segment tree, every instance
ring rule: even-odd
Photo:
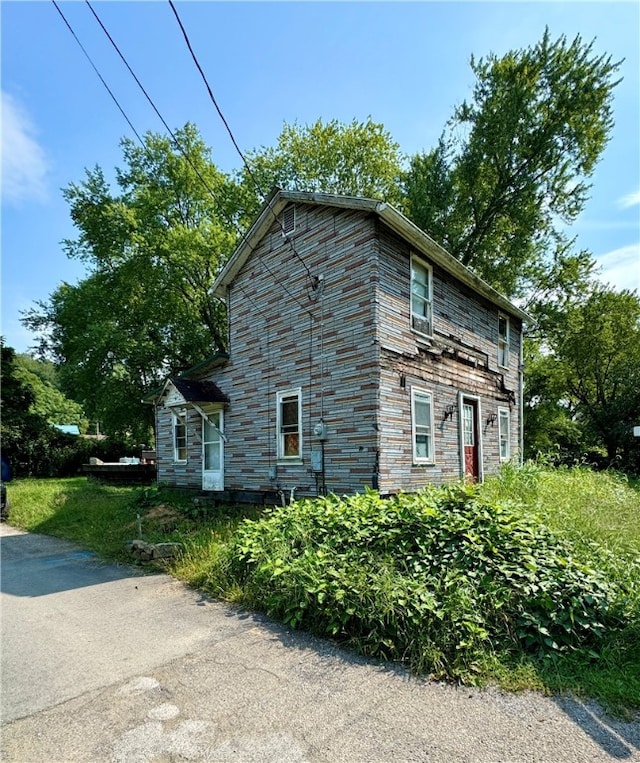
[[[630,291],[617,292],[605,287],[596,287],[584,303],[568,309],[563,323],[554,332],[551,355],[555,364],[554,374],[559,378],[558,391],[565,390],[566,402],[571,408],[574,415],[597,442],[603,445],[611,462],[624,450],[633,447],[632,427],[640,423],[640,296]]]
[[[251,193],[256,194],[255,182],[263,195],[275,185],[288,190],[313,191],[378,198],[393,203],[399,202],[402,159],[398,145],[381,123],[376,123],[370,118],[363,122],[353,120],[349,125],[333,120],[326,123],[319,119],[312,125],[285,124],[274,148],[265,148],[247,153],[247,162],[251,171],[250,176],[245,167],[241,175],[243,186]],[[255,214],[259,203],[252,207],[247,203],[249,213]]]
[[[53,363],[36,359],[26,354],[17,354],[15,358],[15,377],[31,390],[33,396],[33,400],[28,409],[29,413],[35,414],[50,424],[76,424],[82,431],[86,431],[88,422],[81,406],[69,398],[60,390],[57,371]]]
[[[24,323],[42,334],[40,351],[59,365],[62,388],[83,406],[90,418],[100,422],[105,433],[135,436],[141,443],[149,440],[153,409],[141,402],[146,392],[169,374],[184,369],[226,346],[226,320],[224,306],[211,295],[211,287],[224,261],[234,249],[237,234],[234,219],[238,191],[235,183],[213,166],[210,153],[193,125],[176,132],[177,144],[165,136],[148,133],[141,147],[128,140],[122,140],[124,168],[116,170],[117,193],[112,191],[100,167],[87,171],[84,182],[70,185],[64,192],[79,238],[63,242],[68,256],[85,261],[89,275],[75,285],[61,284],[46,302],[27,313]]]
[[[523,296],[543,278],[550,264],[555,264],[564,277],[581,275],[561,226],[572,222],[582,210],[590,187],[588,181],[607,142],[613,124],[612,103],[615,76],[620,64],[593,53],[593,43],[585,44],[578,35],[570,44],[564,36],[553,42],[547,29],[541,41],[532,47],[470,62],[476,78],[472,99],[457,107],[435,149],[412,157],[405,179],[405,206],[411,219],[441,242],[456,257],[509,297]]]
[[[50,429],[46,420],[41,416],[32,412],[31,408],[35,400],[35,394],[28,384],[21,378],[17,366],[15,349],[5,345],[3,339],[0,343],[1,357],[0,371],[1,399],[0,434],[3,455],[8,459],[16,476],[31,473],[31,452],[44,437],[45,442]]]

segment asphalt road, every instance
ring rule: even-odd
[[[413,679],[403,671],[360,659],[324,642],[202,597],[164,575],[142,576],[134,568],[106,565],[71,544],[44,536],[26,534],[1,525],[2,726],[1,759],[4,763],[176,763],[184,761],[375,763],[398,762],[451,763],[640,761],[640,722],[624,723],[605,717],[598,707],[568,699],[549,699],[534,693],[510,695],[494,690],[473,690]]]

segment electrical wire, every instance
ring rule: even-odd
[[[127,115],[114,94],[111,90],[87,51],[79,39],[57,3],[56,0],[51,0],[54,6],[87,59],[98,77],[116,105],[122,115],[133,132],[142,146],[144,142]]]
[[[215,193],[209,184],[192,161],[186,150],[182,146],[180,142],[165,120],[154,102],[131,67],[118,46],[115,42],[89,1],[85,0],[86,3],[97,22],[116,51],[147,100],[169,134],[174,144],[185,158],[198,178],[206,189],[210,194],[216,203],[218,203],[218,199]],[[235,224],[227,214],[225,210],[219,209],[225,220],[237,230]]]
[[[251,168],[238,144],[232,131],[218,104],[211,87],[196,55],[194,51],[185,28],[175,7],[173,0],[168,0],[170,6],[183,35],[184,39],[195,65],[199,72],[204,83],[210,98],[223,124],[257,191],[265,202],[266,195],[260,186]],[[268,201],[267,204],[282,232],[288,242],[293,253],[305,269],[310,280],[312,289],[316,289],[316,280],[313,276],[307,264],[299,254],[290,238],[286,234],[282,222],[278,217]]]
[[[181,153],[204,187],[210,194],[215,202],[219,201],[215,193],[194,164],[189,155],[166,122],[159,110],[129,64],[89,1],[85,1],[96,20],[116,51],[168,132],[175,146]],[[111,96],[123,116],[133,131],[141,145],[144,147],[144,141],[133,125],[126,113],[109,87],[68,21],[57,4],[55,0],[51,0],[74,38],[84,53],[101,82]],[[252,252],[258,254],[258,258],[273,279],[283,290],[294,301],[307,313],[311,314],[309,310],[299,301],[283,283],[278,280],[278,276],[268,267],[260,255],[252,248]],[[226,221],[236,232],[239,236],[243,235],[235,221],[227,214],[225,210],[219,207],[218,211]]]
[[[175,145],[185,158],[197,176],[216,202],[218,202],[216,195],[191,160],[188,154],[167,123],[152,99],[131,67],[123,54],[89,1],[85,0],[94,17],[143,93],[171,137]],[[267,266],[259,255],[257,255],[269,274],[280,286],[290,298],[296,302],[306,313],[311,313],[306,307],[283,283],[278,280],[278,276]],[[241,233],[235,222],[228,216],[224,210],[218,209],[229,225],[233,227],[240,236]]]

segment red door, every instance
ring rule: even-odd
[[[479,480],[479,450],[478,437],[477,414],[477,402],[473,400],[463,400],[462,412],[463,416],[462,425],[462,434],[464,454],[464,472],[465,478],[475,481]]]

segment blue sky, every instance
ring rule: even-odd
[[[623,81],[615,91],[613,136],[595,172],[590,202],[571,230],[581,247],[591,250],[603,267],[603,278],[620,288],[640,288],[640,5],[636,2],[434,3],[176,2],[176,6],[222,110],[243,151],[274,144],[285,122],[367,119],[383,123],[407,155],[432,148],[454,106],[470,95],[473,78],[468,59],[535,44],[548,26],[553,37],[581,35],[586,42],[595,39],[594,50],[622,60]],[[2,46],[2,333],[10,346],[25,352],[35,340],[19,323],[20,312],[47,298],[61,281],[75,282],[84,275],[81,263],[67,259],[59,242],[75,235],[60,189],[84,178],[84,168],[100,165],[110,178],[121,163],[120,138],[133,134],[51,3],[3,1],[0,6]],[[194,67],[168,2],[96,2],[93,6],[172,129],[194,121],[212,150],[215,163],[226,172],[239,168],[240,161]],[[60,2],[61,9],[139,133],[165,130],[83,2]]]

